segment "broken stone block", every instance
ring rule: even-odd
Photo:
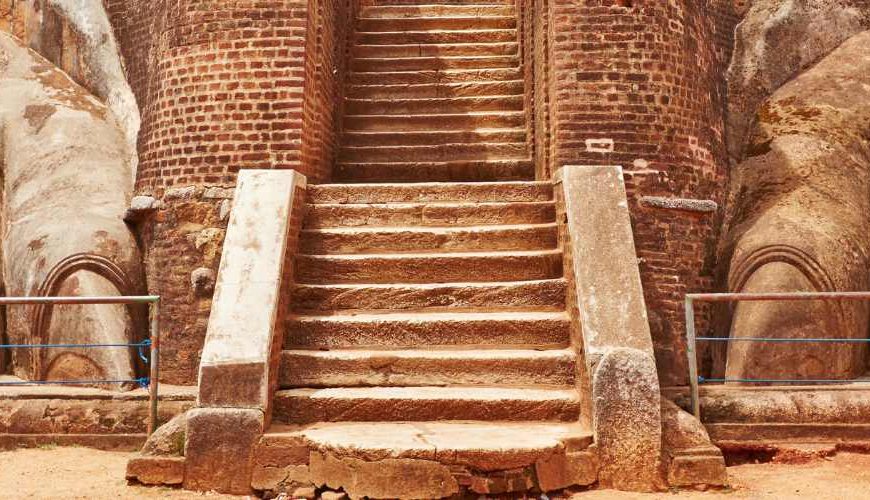
[[[185,461],[184,457],[144,456],[131,459],[127,464],[126,473],[127,480],[135,480],[143,484],[150,485],[177,485],[182,484],[184,478],[185,466]]]
[[[597,457],[594,453],[586,451],[571,453],[558,453],[536,462],[535,467],[539,488],[543,491],[549,491],[561,489],[573,486],[584,486],[594,483],[598,478],[598,464]]]
[[[216,274],[214,270],[207,268],[196,268],[191,274],[191,286],[195,295],[201,297],[209,296],[213,293],[216,280]]]
[[[187,413],[185,412],[177,415],[168,422],[157,428],[148,438],[142,450],[142,455],[159,456],[183,456],[186,436],[187,418]]]

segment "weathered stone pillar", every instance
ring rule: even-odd
[[[289,285],[292,281],[292,258],[295,251],[306,179],[295,171],[246,170],[241,172],[223,251],[200,369],[198,405],[188,416],[184,488],[242,494],[251,492],[251,452],[270,420],[272,399],[277,383],[277,371],[280,347],[283,340]]]

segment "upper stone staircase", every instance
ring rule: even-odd
[[[354,450],[362,457],[424,457],[423,449],[437,448],[429,458],[445,464],[490,471],[528,466],[572,442],[571,451],[580,451],[590,444],[590,433],[579,424],[583,405],[575,384],[576,358],[570,343],[570,328],[552,182],[536,182],[528,145],[514,5],[502,1],[429,4],[385,3],[363,7],[359,14],[346,95],[343,143],[333,177],[341,183],[308,186],[307,211],[297,248],[295,282],[273,413],[276,424],[264,438],[263,446],[274,447],[300,438],[318,441],[321,449]]]

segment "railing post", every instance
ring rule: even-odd
[[[698,377],[695,324],[693,299],[691,295],[687,295],[685,299],[685,314],[687,337],[687,348],[688,368],[689,374],[691,407],[693,415],[700,420],[699,382]]]
[[[159,321],[159,298],[150,304],[151,313],[150,330],[150,355],[149,360],[150,364],[149,387],[149,405],[150,409],[147,432],[149,436],[156,430],[158,414],[157,410],[159,377],[159,344],[160,340]]]

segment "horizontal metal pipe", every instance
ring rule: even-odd
[[[40,304],[136,304],[153,303],[159,301],[159,296],[124,296],[102,297],[79,297],[72,296],[68,297],[0,297],[0,305],[17,305]]]
[[[870,292],[864,291],[860,292],[783,292],[761,293],[719,293],[687,294],[686,297],[697,301],[712,302],[760,301],[773,301],[818,300],[865,300],[870,299]]]
[[[150,340],[146,340],[139,343],[117,344],[0,344],[0,349],[9,348],[79,348],[98,348],[109,347],[113,348],[128,347],[146,347],[150,345]]]

